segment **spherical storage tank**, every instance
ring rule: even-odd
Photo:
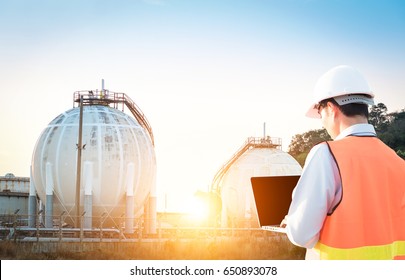
[[[302,169],[298,162],[289,154],[281,150],[281,140],[278,138],[255,138],[251,137],[246,142],[222,170],[222,175],[219,176],[218,184],[222,201],[222,226],[229,227],[258,227],[257,214],[251,185],[250,178],[256,176],[301,175]]]
[[[110,93],[110,99],[100,96],[93,97],[92,93],[86,97],[86,102],[83,107],[81,167],[81,176],[80,193],[82,209],[86,194],[92,197],[92,216],[108,215],[110,217],[122,217],[126,212],[126,199],[128,195],[133,197],[134,201],[133,214],[139,216],[149,195],[155,191],[156,163],[152,136],[138,120],[116,108],[108,106],[111,103],[134,104],[125,93],[119,96],[114,93]],[[48,195],[53,194],[53,215],[64,213],[75,215],[76,178],[77,168],[80,107],[76,107],[65,112],[56,117],[42,132],[37,142],[33,153],[32,164],[32,179],[38,195],[41,201],[45,201]]]

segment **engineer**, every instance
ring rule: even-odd
[[[314,90],[314,102],[305,116],[320,118],[323,126],[334,141],[323,142],[313,147],[307,157],[301,177],[294,191],[288,214],[282,223],[286,228],[288,237],[292,243],[307,248],[306,259],[405,259],[405,162],[390,148],[377,138],[374,128],[368,121],[368,105],[374,105],[374,96],[365,78],[355,68],[343,65],[331,69],[319,78]]]

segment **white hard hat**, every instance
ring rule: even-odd
[[[319,78],[315,86],[313,96],[313,102],[306,114],[307,117],[320,118],[318,111],[315,107],[320,101],[331,98],[334,98],[339,105],[343,105],[351,103],[359,103],[363,104],[374,105],[374,95],[371,90],[368,83],[362,74],[351,66],[343,65],[332,68]]]

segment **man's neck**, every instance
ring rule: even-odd
[[[340,132],[353,125],[360,124],[367,124],[368,122],[367,118],[363,116],[357,115],[356,116],[348,117],[345,116],[341,118],[340,127]]]

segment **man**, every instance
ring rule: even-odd
[[[314,146],[308,155],[301,177],[295,189],[288,214],[282,224],[286,227],[288,237],[292,243],[307,248],[306,259],[405,259],[405,162],[392,150],[378,139],[372,125],[368,124],[368,105],[372,105],[374,96],[365,78],[356,70],[349,66],[339,66],[330,70],[319,78],[314,90],[315,99],[306,116],[320,118],[323,126],[334,141],[324,142]]]

